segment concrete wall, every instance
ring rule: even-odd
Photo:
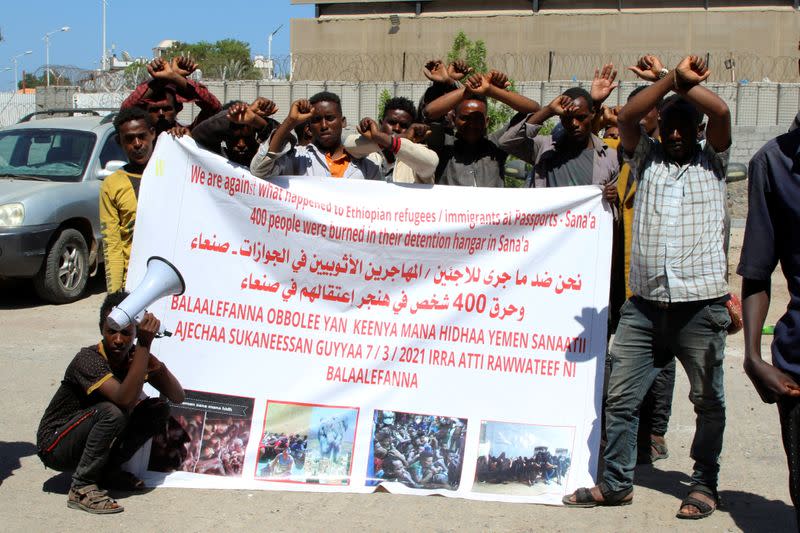
[[[715,80],[730,81],[730,73],[724,70],[723,61],[733,54],[737,62],[736,79],[760,80],[766,77],[773,81],[798,81],[797,49],[800,32],[800,13],[791,8],[766,7],[741,10],[664,10],[657,12],[551,12],[507,14],[501,12],[451,16],[440,15],[400,16],[400,25],[393,28],[387,15],[327,17],[316,19],[293,19],[291,23],[291,42],[294,80],[323,79],[355,81],[382,80],[412,81],[423,79],[421,69],[427,58],[446,56],[458,31],[463,30],[469,38],[485,40],[490,66],[506,71],[514,79],[548,80],[548,51],[556,51],[550,79],[586,79],[598,65],[610,60],[619,65],[631,65],[643,52],[658,53],[670,66],[686,53],[710,54]],[[634,80],[633,74],[621,71],[622,79]]]
[[[788,131],[786,125],[781,126],[761,127],[742,126],[734,127],[732,133],[733,144],[731,150],[730,161],[747,164],[754,154],[769,140]],[[747,181],[733,183],[728,185],[729,210],[732,219],[745,219],[747,212]]]

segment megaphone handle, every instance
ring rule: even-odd
[[[172,332],[166,330],[164,325],[161,324],[158,331],[156,333],[154,338],[172,337]],[[144,315],[147,311],[147,309],[144,309],[134,318],[137,325],[139,325],[143,319]]]

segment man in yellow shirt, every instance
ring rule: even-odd
[[[133,107],[121,110],[114,121],[117,141],[126,153],[129,163],[105,179],[100,189],[99,200],[99,209],[105,264],[107,291],[112,293],[123,289],[128,266],[136,216],[138,192],[142,173],[152,154],[154,145],[155,131],[148,113],[140,108]]]

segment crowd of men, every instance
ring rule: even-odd
[[[504,187],[505,161],[510,154],[532,165],[529,188],[597,185],[615,218],[615,234],[609,310],[615,335],[608,354],[604,412],[604,467],[599,484],[564,497],[565,506],[587,507],[631,504],[633,496],[633,474],[637,459],[656,460],[668,455],[665,438],[676,358],[685,366],[698,423],[690,453],[695,462],[690,486],[676,516],[695,520],[712,514],[719,503],[717,485],[725,423],[723,360],[727,330],[737,314],[727,287],[727,215],[725,177],[731,143],[730,111],[724,101],[702,83],[712,74],[701,57],[687,56],[671,69],[649,54],[628,69],[649,84],[634,92],[622,108],[608,108],[603,103],[618,85],[612,64],[596,70],[590,89],[570,88],[544,106],[509,89],[507,74],[496,71],[474,73],[465,62],[432,60],[422,67],[431,84],[418,105],[402,97],[388,100],[379,118],[356,117],[358,134],[342,138],[346,122],[338,95],[325,91],[293,102],[285,120],[275,122],[276,104],[266,99],[222,105],[204,86],[188,77],[198,66],[188,58],[156,59],[147,66],[151,77],[126,99],[114,121],[119,142],[130,162],[103,182],[99,198],[108,291],[116,294],[124,285],[134,228],[139,184],[159,133],[191,136],[202,146],[248,168],[257,177],[296,175],[459,186]],[[769,142],[750,163],[750,210],[738,273],[744,277],[743,307],[746,348],[745,368],[764,401],[778,401],[795,508],[800,497],[800,359],[793,348],[799,339],[800,286],[797,274],[797,240],[790,234],[798,219],[797,158],[800,135],[796,130]],[[87,428],[106,404],[105,419],[119,420],[113,431],[105,427],[104,442],[111,442],[132,423],[133,398],[145,379],[158,382],[171,400],[183,397],[178,383],[148,350],[155,316],[139,325],[137,349],[131,345],[137,331],[109,332],[101,317],[104,340],[94,351],[83,350],[66,372],[70,391],[60,391],[43,419],[38,438],[43,461],[50,466],[75,470],[69,505],[93,512],[117,512],[122,509],[98,486],[113,464],[114,481],[130,487],[141,483],[117,469],[119,452],[101,451],[69,424]],[[437,432],[415,428],[411,415],[397,415],[403,421],[375,432],[375,473],[417,487],[457,487],[463,447],[443,443]],[[775,329],[772,366],[761,358],[761,329],[770,301],[769,277],[780,260],[793,302]],[[489,132],[488,98],[508,105],[518,114],[495,131]],[[178,124],[176,116],[185,102],[194,102],[202,110],[191,125]],[[648,425],[639,450],[628,435],[638,430],[640,414]],[[524,470],[528,460],[503,458],[501,471]],[[529,468],[528,481],[534,483],[556,467]],[[66,431],[82,442],[59,454]],[[127,350],[124,357],[103,359],[102,350]],[[543,134],[545,123],[553,117],[559,122],[551,134]],[[64,398],[82,391],[93,399],[69,397],[69,409],[63,409]],[[150,430],[137,427],[137,441]]]
[[[409,487],[429,489],[457,489],[460,481],[466,432],[466,421],[462,419],[420,415],[387,411],[375,411],[375,429],[372,452],[372,477],[375,482],[384,481],[400,482]]]
[[[533,455],[526,457],[519,456],[513,459],[506,456],[505,451],[498,456],[488,455],[482,455],[477,458],[475,480],[481,483],[506,484],[514,482],[524,484],[532,488],[538,482],[548,485],[555,479],[558,485],[561,485],[571,464],[568,450],[560,448],[551,453],[547,446],[536,446],[533,451]]]

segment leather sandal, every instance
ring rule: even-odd
[[[591,508],[599,506],[622,506],[632,504],[633,498],[633,486],[616,492],[608,490],[601,484],[599,488],[603,496],[603,500],[596,500],[591,492],[590,488],[579,488],[573,494],[567,495],[562,498],[562,502],[566,507],[583,508]],[[574,495],[575,501],[569,499]]]
[[[650,461],[653,462],[664,459],[667,459],[669,456],[668,448],[665,442],[661,443],[652,438],[651,437],[650,444]]]
[[[687,496],[682,501],[680,505],[679,511],[676,515],[677,518],[682,519],[696,520],[710,516],[716,509],[720,502],[717,491],[707,486],[698,484],[691,487]],[[715,502],[713,506],[702,500],[691,496],[694,492],[705,495],[711,498]],[[680,509],[686,506],[693,506],[700,512],[691,514],[681,512]]]
[[[110,514],[122,512],[124,508],[108,495],[106,491],[101,489],[95,484],[92,484],[80,487],[72,487],[69,492],[67,507],[74,509],[80,509],[93,514]]]

